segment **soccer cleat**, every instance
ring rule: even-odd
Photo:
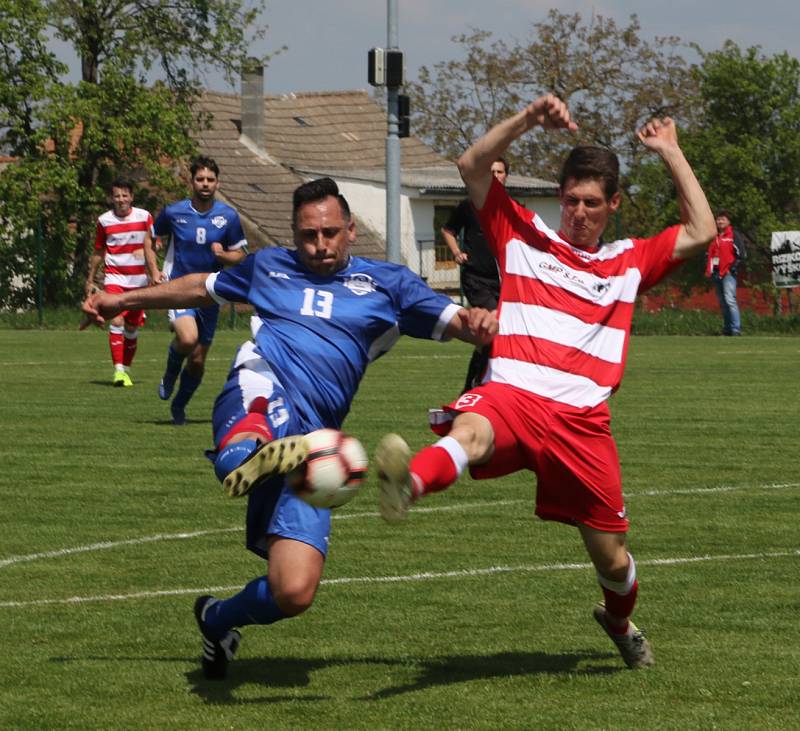
[[[112,383],[114,387],[123,387],[127,384],[125,382],[127,374],[122,370],[116,369],[113,376]]]
[[[201,663],[205,678],[213,680],[220,680],[226,677],[228,664],[234,658],[241,641],[241,634],[236,630],[229,630],[222,638],[213,639],[208,636],[205,629],[205,614],[208,608],[219,600],[210,595],[202,595],[197,598],[194,605],[194,614],[202,636],[202,652]]]
[[[222,483],[225,491],[230,497],[238,497],[246,495],[259,483],[274,476],[287,474],[302,464],[308,453],[308,445],[305,439],[300,435],[277,439],[263,444],[257,449],[241,464],[227,475]]]
[[[162,377],[158,387],[158,395],[161,400],[168,400],[171,396],[174,389],[175,381],[174,379],[170,381],[165,378],[167,377]]]
[[[128,372],[122,371],[122,387],[131,387],[134,385],[132,380]]]
[[[627,632],[621,635],[612,631],[607,622],[605,605],[603,601],[596,603],[593,609],[593,617],[616,645],[627,667],[633,669],[649,667],[655,664],[652,651],[643,631],[638,628],[629,619],[629,627]]]
[[[170,410],[173,424],[177,426],[182,426],[186,424],[186,418],[185,411],[182,407],[178,407],[174,403],[170,405]]]
[[[380,484],[379,509],[382,517],[389,523],[396,523],[402,521],[406,516],[412,501],[411,479],[409,470],[410,450],[404,439],[396,434],[390,433],[381,438],[375,453],[375,463]]]

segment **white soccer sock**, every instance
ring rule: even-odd
[[[467,466],[469,461],[468,456],[463,448],[457,440],[451,436],[447,436],[442,438],[432,446],[444,449],[450,456],[456,469],[458,475],[460,476]]]

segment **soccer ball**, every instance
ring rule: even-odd
[[[368,460],[365,450],[358,440],[335,429],[319,429],[304,436],[310,448],[306,460],[288,475],[288,485],[306,502],[316,508],[332,508],[342,506],[354,497],[366,477]]]

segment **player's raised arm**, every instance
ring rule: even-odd
[[[673,253],[673,259],[686,258],[704,251],[706,246],[716,234],[715,219],[704,193],[692,169],[679,146],[676,126],[670,118],[651,120],[640,128],[637,135],[642,143],[661,157],[671,176],[675,186],[680,209],[680,229]]]
[[[565,103],[551,93],[538,99],[519,112],[494,126],[459,158],[457,164],[471,201],[478,210],[482,208],[491,185],[492,178],[491,165],[497,158],[501,157],[512,142],[534,127],[540,126],[546,129],[566,129],[574,132],[578,127],[571,119],[569,111]]]
[[[211,305],[214,301],[206,288],[207,273],[196,273],[187,275],[154,287],[145,287],[126,291],[120,294],[111,294],[100,292],[87,298],[81,307],[87,317],[85,326],[92,323],[102,325],[109,319],[125,310],[203,307]]]

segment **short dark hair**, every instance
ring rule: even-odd
[[[110,186],[112,191],[115,188],[123,189],[127,189],[129,193],[133,194],[133,183],[131,179],[122,177],[117,177],[119,178],[114,179]]]
[[[720,208],[716,210],[715,214],[715,218],[719,218],[719,217],[723,216],[731,220],[731,218],[730,214],[728,210],[723,208]]]
[[[505,174],[508,175],[510,171],[510,167],[507,161],[503,156],[499,156],[492,162],[501,162],[503,165]]]
[[[215,176],[219,177],[219,168],[215,160],[206,156],[199,156],[193,160],[190,167],[190,171],[192,178],[194,178],[198,170],[205,168],[214,172]]]
[[[335,181],[329,177],[323,177],[303,184],[296,188],[293,194],[292,225],[296,225],[298,210],[305,204],[322,200],[332,196],[338,200],[345,220],[349,221],[351,217],[350,207],[343,195],[341,194]]]
[[[608,149],[600,146],[583,145],[573,148],[563,163],[559,183],[562,189],[570,178],[579,181],[590,179],[601,181],[606,199],[607,201],[619,190],[619,161],[615,153]]]

